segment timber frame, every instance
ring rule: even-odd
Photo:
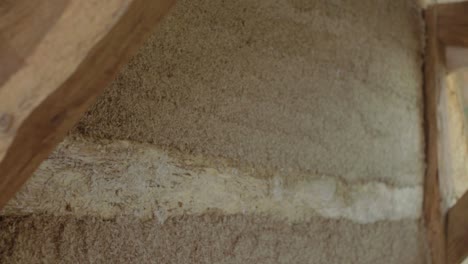
[[[174,0],[86,0],[47,0],[41,1],[16,0],[12,1],[0,1],[0,176],[0,208],[11,198],[77,122],[107,85],[113,80],[119,69],[135,52],[144,39],[155,27],[157,23],[173,4]]]
[[[173,0],[112,0],[106,1],[94,0],[95,4],[84,4],[78,0],[47,0],[37,4],[27,0],[0,1],[0,55],[2,66],[0,70],[0,208],[7,202],[63,138],[117,73],[118,68],[131,56],[148,33],[173,4]],[[446,46],[468,47],[468,1],[459,3],[432,5],[425,12],[427,35],[425,74],[425,120],[427,168],[425,177],[424,218],[432,263],[439,264],[459,264],[468,254],[468,192],[445,214],[441,204],[442,197],[439,183],[437,106],[442,82],[448,72],[468,65],[468,56],[455,64],[446,60],[445,51]],[[61,54],[62,58],[73,57],[74,61],[61,65],[62,61],[50,61],[51,56],[60,53],[64,43],[72,46],[68,52]],[[100,27],[99,34],[80,28],[78,22],[95,21],[94,27]],[[52,78],[46,80],[41,76],[60,76],[59,80]],[[103,10],[115,10],[102,18]],[[60,43],[64,40],[71,38],[70,42]],[[86,43],[94,43],[83,48]],[[18,18],[10,14],[19,14]],[[44,47],[44,41],[49,47]]]
[[[444,87],[443,83],[446,75],[463,67],[468,67],[468,1],[464,2],[432,5],[425,12],[427,40],[425,57],[425,116],[427,168],[425,178],[424,217],[431,260],[435,264],[460,264],[468,255],[468,192],[445,214],[443,209],[439,175],[438,124],[437,110],[440,92]],[[461,52],[459,57],[446,56],[447,47],[457,47]]]

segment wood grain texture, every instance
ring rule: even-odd
[[[426,227],[427,237],[432,263],[437,264],[444,264],[446,259],[445,248],[445,228],[444,219],[441,206],[441,194],[438,170],[438,139],[437,108],[441,84],[442,73],[443,69],[441,69],[442,64],[441,47],[437,38],[437,8],[431,7],[426,10],[425,15],[428,36],[425,57],[425,83],[424,88],[426,147],[426,162],[427,164],[424,187],[424,219]]]
[[[92,0],[81,1],[75,0],[54,0],[40,1],[39,7],[28,0],[10,0],[0,2],[0,165],[0,208],[6,203],[28,178],[79,119],[84,112],[112,79],[120,66],[132,55],[144,38],[173,4],[173,0],[110,0],[106,1]]]
[[[448,222],[447,243],[447,255],[449,264],[457,264],[461,262],[468,257],[468,191],[457,203],[456,205],[449,210],[447,222]]]
[[[438,16],[438,34],[439,38],[443,43],[447,45],[468,47],[468,1],[462,2],[436,5]]]
[[[447,73],[454,72],[460,69],[468,66],[468,1],[463,2],[437,5],[435,7],[437,15],[437,36],[440,42],[444,44],[445,48],[445,62],[447,66]],[[459,264],[468,257],[468,192],[458,201],[454,207],[449,210],[446,221],[446,260],[448,264]]]
[[[27,0],[5,0],[0,3],[0,57],[1,61],[0,74],[0,85],[3,85],[9,77],[23,66],[27,57],[31,55],[35,49],[60,17],[62,13],[68,4],[69,0],[56,0],[40,1],[34,4]]]

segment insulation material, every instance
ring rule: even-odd
[[[422,107],[422,51],[423,29],[420,8],[415,1],[399,0],[374,1],[313,0],[231,1],[181,0],[144,46],[70,135],[3,211],[0,221],[0,263],[30,263],[40,259],[46,262],[179,263],[427,263],[421,222],[422,186],[425,167]]]

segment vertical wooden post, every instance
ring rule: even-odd
[[[427,237],[431,260],[433,264],[444,264],[446,259],[445,248],[445,225],[441,205],[441,194],[438,171],[438,137],[437,114],[437,108],[441,78],[441,71],[440,67],[441,55],[439,42],[437,36],[437,9],[433,6],[426,9],[425,16],[427,29],[427,42],[425,56],[425,66],[424,70],[425,76],[424,92],[425,110],[426,156],[426,162],[427,164],[424,187],[424,219],[426,227]]]

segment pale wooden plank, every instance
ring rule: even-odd
[[[441,43],[447,46],[445,60],[447,67],[447,73],[453,72],[468,66],[468,1],[446,4],[441,4],[436,6],[438,20],[437,24],[438,28],[438,37]],[[447,215],[446,248],[447,264],[460,264],[468,255],[468,192],[460,199],[454,207],[450,209]]]

